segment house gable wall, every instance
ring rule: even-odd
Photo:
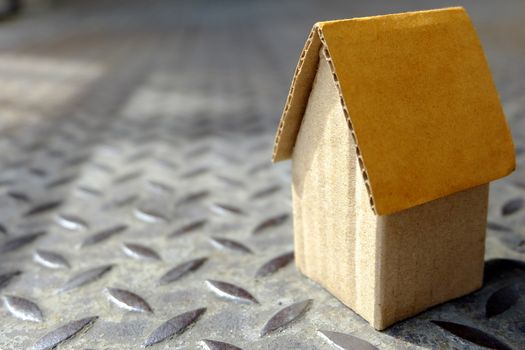
[[[295,255],[298,268],[307,276],[320,283],[347,305],[366,318],[371,319],[374,313],[375,253],[376,218],[370,206],[369,198],[357,160],[354,143],[343,112],[336,86],[327,62],[321,53],[319,67],[299,133],[293,155],[293,188],[295,247]]]

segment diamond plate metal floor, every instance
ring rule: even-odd
[[[525,100],[525,14],[523,2],[515,1],[500,9],[492,2],[467,3],[486,49],[514,136],[518,154],[518,171],[491,186],[485,286],[469,296],[441,305],[379,333],[320,287],[299,274],[293,266],[289,164],[270,165],[273,136],[299,51],[311,25],[317,20],[384,13],[422,8],[409,2],[365,4],[279,1],[267,2],[149,1],[78,2],[3,24],[0,33],[0,112],[0,292],[4,301],[0,313],[0,349],[136,349],[146,346],[156,349],[357,349],[476,348],[525,349],[525,262],[523,143]],[[426,9],[442,5],[425,3]]]

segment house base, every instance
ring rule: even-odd
[[[356,153],[356,148],[341,105],[340,97],[327,61],[321,52],[319,66],[293,153],[293,197],[295,253],[296,264],[301,272],[324,287],[378,329],[383,329],[398,321],[417,314],[430,307],[469,293],[479,288],[482,283],[488,192],[488,184],[460,192],[390,215],[378,216],[374,214]]]

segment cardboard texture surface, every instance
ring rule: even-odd
[[[416,314],[432,306],[470,292],[480,287],[482,278],[488,185],[478,186],[392,215],[378,216],[371,209],[367,191],[355,150],[356,145],[351,135],[328,62],[321,52],[321,59],[293,153],[293,186],[294,232],[296,265],[305,275],[319,283],[378,329],[383,329],[397,321]]]
[[[293,198],[295,253],[297,267],[307,276],[321,284],[342,301],[369,321],[374,320],[374,294],[377,269],[375,265],[377,250],[375,246],[375,226],[376,218],[369,205],[367,192],[362,179],[354,150],[355,146],[350,134],[328,63],[323,59],[320,63],[318,72],[298,137],[293,156]]]
[[[395,213],[439,198],[487,183],[510,173],[515,167],[514,147],[485,57],[472,24],[462,7],[319,23],[314,26],[301,56],[276,138],[273,161],[291,158],[301,121],[306,109],[318,62],[318,52],[323,46],[331,62],[333,75],[342,107],[355,135],[364,175],[370,192],[373,211],[380,215]]]

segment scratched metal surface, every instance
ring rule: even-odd
[[[46,348],[79,349],[195,348],[226,349],[340,349],[376,347],[380,349],[450,348],[475,349],[478,345],[517,349],[525,347],[525,297],[525,262],[523,143],[525,100],[525,4],[516,0],[499,9],[494,2],[467,3],[485,47],[518,149],[518,171],[492,185],[486,259],[510,259],[487,262],[486,284],[479,292],[437,307],[379,333],[316,284],[299,275],[293,266],[289,163],[272,166],[269,161],[273,135],[300,49],[311,24],[317,20],[376,14],[422,8],[409,2],[356,4],[346,2],[286,1],[260,2],[154,1],[74,2],[0,25],[0,131],[0,293],[4,299],[0,311],[0,349]]]

